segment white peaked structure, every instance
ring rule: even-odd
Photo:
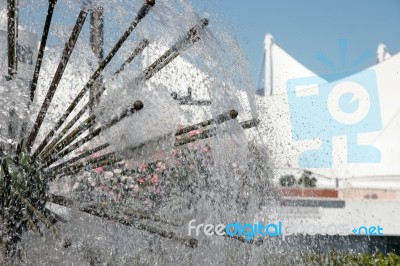
[[[400,217],[400,142],[398,138],[400,131],[400,54],[390,55],[384,45],[380,44],[377,50],[377,60],[378,64],[350,76],[340,76],[333,82],[326,81],[299,63],[275,43],[271,35],[265,37],[265,96],[256,96],[261,122],[258,128],[262,141],[268,148],[275,172],[276,184],[281,176],[289,174],[299,177],[304,170],[309,170],[318,178],[317,189],[306,191],[291,189],[283,190],[285,204],[278,216],[287,225],[309,224],[314,226],[314,233],[326,234],[326,225],[338,226],[345,229],[340,234],[359,234],[352,231],[360,226],[380,225],[384,230],[384,235],[400,235],[398,224]],[[340,134],[328,124],[342,118],[340,98],[345,93],[352,93],[350,104],[356,100],[356,111],[350,109],[349,114],[360,112],[359,120],[371,119],[364,124],[365,128],[353,130],[350,122],[342,127],[349,128],[349,133],[345,130]],[[305,167],[301,165],[301,155],[313,151],[316,162],[325,157],[332,160],[330,167]],[[373,162],[348,162],[350,146],[355,144],[361,147],[362,155]],[[299,84],[312,80],[305,86],[296,86],[294,91],[288,91],[288,85],[297,83],[296,79],[300,79]],[[297,99],[313,99],[300,104],[292,102]],[[295,125],[304,127],[303,131],[295,130]],[[330,118],[322,116],[323,112],[331,114]],[[372,112],[376,112],[372,119],[367,116]],[[314,107],[316,112],[304,113]],[[330,129],[331,138],[325,142]],[[297,232],[304,233],[304,230],[297,228]],[[362,150],[366,146],[375,148]],[[313,123],[312,118],[319,122]],[[371,124],[377,124],[374,129]],[[318,130],[324,132],[318,135]]]
[[[333,135],[332,142],[332,167],[309,169],[323,176],[334,178],[366,178],[379,179],[382,185],[382,180],[391,180],[397,176],[399,181],[392,184],[400,187],[400,142],[395,139],[400,132],[400,105],[397,100],[400,96],[400,74],[398,70],[400,66],[400,53],[391,57],[382,43],[378,48],[378,64],[351,76],[343,78],[334,82],[337,86],[342,82],[358,80],[358,76],[364,73],[372,73],[376,75],[376,80],[382,124],[381,129],[369,132],[361,133],[357,135],[358,144],[371,145],[379,149],[381,154],[381,162],[373,163],[347,163],[347,136]],[[263,129],[270,133],[262,134],[266,143],[274,154],[274,164],[277,169],[299,168],[298,159],[301,152],[313,149],[319,149],[321,145],[321,140],[316,138],[302,141],[293,140],[292,132],[291,117],[296,110],[292,110],[291,114],[288,100],[287,81],[291,79],[317,76],[290,56],[274,42],[271,36],[267,34],[265,43],[266,67],[265,89],[272,91],[264,97],[258,97],[258,102]],[[300,97],[318,94],[315,87],[296,90],[296,96]],[[321,88],[331,85],[319,77]]]
[[[276,44],[272,35],[267,34],[264,41],[265,69],[265,81],[264,88],[266,96],[271,95],[276,95],[284,93],[286,90],[286,83],[287,79],[313,76],[317,75],[307,68],[283,50],[280,46]]]

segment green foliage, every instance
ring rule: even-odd
[[[305,170],[302,175],[298,181],[299,186],[300,185],[304,185],[304,187],[316,187],[317,179],[314,177],[310,177],[312,176],[312,172]]]
[[[280,180],[280,183],[282,187],[293,187],[296,182],[296,180],[294,176],[292,175],[284,175],[286,176],[282,176]]]
[[[297,185],[302,186],[308,188],[312,188],[317,186],[317,179],[314,177],[312,177],[312,172],[310,171],[304,170],[304,171],[301,176],[297,181],[294,175],[286,175],[281,177],[280,179],[280,183],[282,187],[293,187],[297,182]]]
[[[342,253],[332,252],[326,255],[311,255],[305,256],[304,262],[305,261],[307,265],[320,265],[339,266],[343,265],[360,266],[395,266],[400,265],[400,256],[392,253],[385,255],[381,253],[373,254],[356,254]]]

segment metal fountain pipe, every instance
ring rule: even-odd
[[[18,64],[17,57],[17,53],[18,31],[18,0],[7,0],[7,9],[8,23],[7,27],[8,33],[7,31],[8,49],[8,74],[10,79],[14,79],[16,77]]]
[[[53,154],[48,157],[45,163],[43,168],[50,166],[52,164],[89,141],[100,134],[104,130],[109,128],[115,125],[125,118],[143,109],[143,102],[137,100],[132,106],[126,109],[120,114],[114,117],[109,121],[102,126],[96,129],[85,137],[68,147],[62,146],[55,150]],[[79,136],[73,136],[75,139]],[[56,152],[60,152],[59,153],[55,155]]]
[[[55,166],[47,169],[45,173],[50,175],[54,175],[55,172],[67,166],[68,165],[78,161],[81,159],[86,158],[94,154],[99,151],[103,150],[111,146],[110,145],[109,143],[105,143],[83,153],[66,161]]]
[[[188,31],[187,36],[178,42],[151,65],[144,70],[142,78],[145,80],[149,79],[159,71],[167,65],[179,55],[179,50],[177,49],[181,49],[188,43],[193,44],[200,40],[200,38],[198,35],[199,31],[205,28],[209,23],[208,19],[203,19],[200,24],[192,28]],[[101,97],[106,88],[104,86],[94,98],[90,99],[88,103],[84,106],[58,135],[49,145],[47,145],[50,140],[54,135],[56,131],[60,128],[67,118],[72,111],[67,110],[63,117],[59,121],[55,128],[52,129],[45,138],[34,153],[32,157],[35,158],[40,154],[47,153],[74,125],[92,104],[96,100]],[[121,66],[120,70],[124,68],[125,63]],[[140,43],[139,46],[135,49],[141,49]],[[131,54],[136,56],[135,51]],[[145,46],[145,40],[143,44]],[[118,70],[116,74],[119,74]]]
[[[65,46],[61,59],[53,79],[46,96],[39,112],[31,132],[27,140],[26,145],[26,150],[30,151],[45,117],[53,97],[56,91],[65,69],[67,65],[76,43],[78,38],[87,16],[87,10],[81,10],[78,17],[73,30],[69,39]]]
[[[178,42],[170,49],[154,62],[154,63],[144,70],[142,78],[145,80],[149,79],[168,64],[179,55],[179,50],[176,49],[182,49],[187,42],[192,44],[200,40],[198,34],[200,29],[201,30],[208,25],[208,19],[203,19],[200,25],[195,26],[188,31],[187,36]],[[61,125],[51,130],[44,140],[39,146],[33,155],[34,158],[41,154],[47,154],[60,139],[64,137],[67,133],[80,118],[94,101],[101,96],[105,89],[104,88],[98,92],[97,97],[90,99],[88,103],[84,106],[58,135],[48,146],[46,146],[49,141],[54,135],[56,130],[58,130],[67,118],[70,112],[66,112],[60,120]],[[140,44],[138,48],[140,48]],[[145,44],[146,42],[142,43]]]
[[[193,44],[199,41],[200,39],[199,35],[200,31],[204,29],[209,23],[208,19],[202,19],[200,24],[190,29],[187,34],[186,37],[177,42],[174,46],[167,51],[152,64],[148,67],[146,69],[143,74],[145,81],[149,79],[159,71],[167,65],[178,56],[180,52],[185,46],[189,44]]]
[[[87,119],[83,122],[62,140],[52,149],[40,159],[43,161],[46,161],[53,155],[59,152],[81,136],[85,131],[92,128],[95,124],[96,120],[96,116],[93,114]],[[143,108],[143,102],[137,100],[133,105],[133,106],[125,110],[125,111],[110,122],[103,126],[103,129],[108,128],[114,125],[114,120],[116,124],[123,118],[140,110]]]
[[[61,176],[72,175],[81,171],[86,168],[95,168],[115,163],[123,160],[123,158],[117,156],[115,152],[111,152],[100,156],[96,158],[87,158],[87,159],[83,161],[69,166],[58,170],[52,175],[50,181],[54,180],[58,174],[59,174],[63,175]]]
[[[96,116],[93,114],[78,126],[70,133],[63,139],[55,145],[45,153],[40,154],[40,160],[43,161],[47,159],[52,154],[57,153],[62,150],[62,147],[65,147],[71,143],[82,134],[87,130],[91,128],[96,122]]]
[[[232,110],[230,111],[219,115],[214,119],[207,120],[194,125],[189,126],[181,129],[176,132],[175,136],[177,136],[185,134],[193,130],[194,130],[208,126],[212,124],[220,124],[226,121],[237,118],[238,114],[239,113],[235,110]]]
[[[99,64],[104,57],[104,48],[103,50],[104,42],[104,10],[102,6],[94,7],[91,13],[90,24],[90,42],[92,51],[98,60]],[[90,88],[89,93],[89,97],[90,99],[94,98],[97,93],[101,88],[103,83],[103,77],[99,76],[96,81],[94,85]],[[96,105],[97,101],[94,101],[89,108],[89,114],[93,114],[95,105]]]
[[[215,136],[217,133],[215,128],[211,128],[211,129],[206,130],[199,134],[194,136],[182,139],[176,140],[175,144],[173,145],[176,147],[184,145],[200,140],[209,138]],[[248,129],[259,126],[260,120],[256,119],[252,119],[252,120],[245,121],[240,123],[241,127],[244,129]]]
[[[100,63],[97,69],[92,75],[87,83],[82,89],[73,101],[65,112],[63,116],[58,120],[54,128],[51,130],[35,152],[34,155],[38,155],[43,149],[47,144],[49,140],[53,137],[55,133],[64,123],[71,113],[75,108],[84,96],[88,90],[92,87],[97,79],[101,74],[105,68],[115,55],[122,46],[132,32],[143,18],[147,15],[151,8],[155,4],[155,0],[146,0],[145,2],[139,11],[136,17],[109,53]],[[34,141],[34,137],[30,144],[30,147]]]
[[[150,226],[146,224],[140,222],[134,221],[128,219],[122,215],[116,214],[111,211],[107,212],[107,208],[98,208],[88,205],[90,206],[80,206],[79,210],[101,218],[106,218],[106,219],[115,221],[126,226],[132,226],[137,229],[168,239],[175,241],[179,243],[183,244],[188,247],[194,248],[198,246],[198,239],[192,238],[181,236],[171,231],[166,231],[161,229],[157,227]]]
[[[39,76],[43,58],[48,37],[49,30],[50,28],[54,10],[57,0],[49,0],[49,4],[45,22],[43,31],[41,41],[39,48],[36,64],[32,81],[30,91],[31,102],[32,100],[33,102],[35,93],[37,86]]]
[[[117,75],[124,70],[127,65],[131,63],[134,58],[140,53],[149,45],[149,41],[147,39],[143,39],[136,48],[135,48],[127,59],[121,66],[114,74],[115,75]]]
[[[86,112],[86,110],[90,108],[99,98],[104,91],[104,87],[101,87],[93,97],[91,97],[89,101],[85,105],[75,116],[53,140],[48,145],[47,144],[46,140],[42,142],[38,149],[34,153],[33,157],[37,157],[39,154],[38,152],[41,151],[40,153],[42,157],[49,153],[49,152],[68,132],[75,124]],[[145,38],[134,50],[129,57],[121,67],[115,74],[119,74],[124,68],[128,64],[141,52],[142,52],[148,44],[148,42]],[[54,135],[50,132],[48,136],[49,139]],[[47,146],[45,148],[41,147],[46,144]]]

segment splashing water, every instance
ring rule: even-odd
[[[211,22],[209,29],[188,1],[159,1],[137,27],[102,73],[100,88],[106,89],[93,108],[78,120],[78,126],[91,115],[96,116],[96,125],[102,128],[99,138],[80,146],[57,163],[49,165],[51,170],[101,144],[107,143],[107,147],[90,155],[91,161],[111,152],[120,159],[109,164],[107,160],[99,160],[95,167],[83,167],[81,172],[44,172],[44,176],[57,173],[58,177],[49,184],[51,193],[70,197],[83,205],[72,204],[69,208],[49,203],[48,207],[65,221],[57,223],[58,230],[71,242],[69,248],[64,249],[60,241],[44,228],[40,228],[43,237],[32,231],[25,232],[19,245],[21,252],[19,263],[28,265],[57,264],[68,261],[72,265],[167,265],[256,264],[262,261],[261,246],[221,236],[195,235],[196,243],[189,243],[194,249],[183,245],[188,238],[188,222],[196,218],[196,223],[227,224],[237,220],[253,223],[268,191],[268,172],[261,166],[267,163],[250,148],[241,122],[258,117],[253,98],[249,73],[241,50],[227,31]],[[5,151],[9,151],[6,146],[19,141],[33,127],[34,121],[58,66],[64,43],[68,40],[76,16],[81,8],[89,11],[96,6],[104,7],[104,51],[109,51],[137,12],[143,1],[67,1],[58,3],[39,78],[37,91],[33,103],[29,102],[29,79],[1,81],[0,91],[1,141]],[[98,60],[90,49],[90,30],[87,26],[81,33],[32,149],[35,151],[79,92],[85,85],[98,65]],[[21,14],[43,13],[48,2],[24,0],[20,4]],[[27,32],[40,33],[43,21],[37,18],[21,16],[20,22],[24,29],[20,34]],[[119,74],[114,73],[144,38],[150,45]],[[139,99],[144,108],[130,114],[113,127],[104,126]],[[172,61],[154,73],[143,71],[169,50]],[[103,211],[115,210],[119,217],[102,216],[102,219],[84,213],[95,205]],[[90,98],[87,92],[69,117],[74,117]],[[180,129],[212,118],[212,122],[178,134]],[[6,44],[1,42],[1,69],[6,70]],[[209,105],[186,105],[181,102],[208,101]],[[93,132],[88,130],[70,145],[78,142]],[[27,69],[32,72],[33,64],[27,64]],[[149,227],[165,230],[160,232]],[[122,225],[114,221],[124,221]]]

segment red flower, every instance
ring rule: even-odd
[[[143,178],[139,178],[138,181],[139,184],[144,184],[145,183],[145,179],[142,177]]]
[[[154,175],[153,177],[152,175],[151,182],[151,183],[156,185],[156,184],[160,183],[158,182],[160,181],[158,176]]]
[[[103,166],[99,166],[101,167],[97,167],[94,171],[98,174],[103,173],[105,171]]]

